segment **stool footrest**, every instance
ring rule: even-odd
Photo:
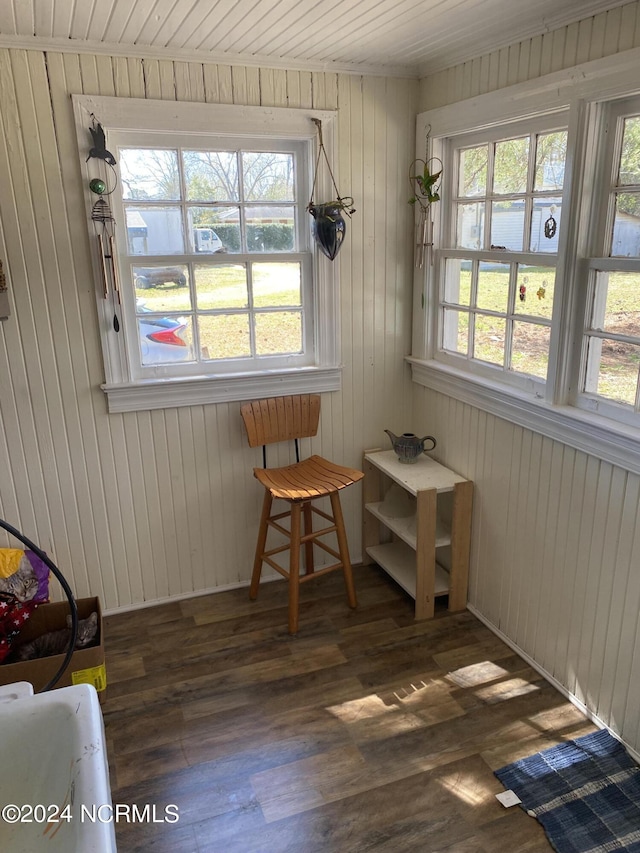
[[[284,544],[286,545],[279,546],[270,550],[263,552],[262,556],[266,559],[266,558],[282,552],[291,550],[289,544]]]
[[[336,532],[337,528],[335,524],[329,527],[325,528],[321,530],[311,532],[300,537],[300,542],[303,543],[316,540],[318,537],[326,535],[330,533]],[[318,542],[316,544],[320,547],[322,547],[322,543]]]
[[[280,574],[284,577],[288,579],[290,577],[290,573],[283,568],[273,560],[266,554],[263,554],[262,557],[263,561],[265,562]]]
[[[319,541],[314,543],[316,546],[322,549],[337,559],[342,559],[339,553],[325,543]]]
[[[312,574],[304,575],[300,575],[299,580],[300,584],[304,582],[336,570],[339,569],[343,569],[344,567],[342,562],[338,562],[329,566],[323,567],[319,569],[315,569]]]

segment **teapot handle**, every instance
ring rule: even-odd
[[[432,442],[432,446],[428,448],[425,448],[423,452],[427,453],[431,451],[435,448],[437,444],[436,439],[432,436],[425,436],[422,440],[422,441],[426,441],[428,440]]]

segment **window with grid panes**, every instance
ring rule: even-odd
[[[571,69],[558,72],[419,114],[417,125],[417,151],[427,142],[427,156],[440,158],[443,165],[442,201],[433,207],[434,245],[431,262],[416,270],[414,300],[418,310],[413,327],[412,378],[418,383],[633,472],[640,473],[640,257],[640,85],[637,72],[640,49],[634,49]],[[552,216],[554,228],[543,230]]]
[[[558,242],[560,236],[567,139],[566,122],[556,117],[552,125],[522,128],[494,129],[483,136],[463,136],[450,141],[446,159],[449,175],[447,217],[438,261],[440,274],[439,329],[440,356],[456,362],[465,361],[471,369],[490,374],[498,371],[511,383],[523,376],[543,383],[547,376]]]
[[[604,111],[601,130],[599,192],[597,196],[600,203],[599,216],[593,239],[594,256],[590,258],[585,335],[582,350],[579,405],[632,422],[640,409],[639,367],[640,363],[640,198],[640,98],[610,104]]]
[[[319,256],[311,235],[311,218],[307,211],[320,121],[330,158],[334,160],[334,111],[178,102],[72,95],[85,197],[105,379],[103,386],[110,413],[249,399],[262,395],[335,391],[341,387],[338,266]],[[105,201],[113,215],[120,284],[111,276],[111,253],[102,263],[93,213],[97,197],[87,189],[96,177],[108,185]],[[115,176],[100,158],[89,157],[92,140],[89,130],[98,121],[104,130],[107,148],[116,156]],[[317,177],[318,194],[331,192],[328,170],[321,163]]]
[[[274,367],[280,362],[306,364],[312,359],[311,254],[306,232],[301,226],[305,183],[299,178],[302,145],[291,141],[206,139],[196,146],[191,138],[172,147],[120,145],[118,149],[124,233],[120,246],[123,277],[135,299],[138,375],[159,370],[176,374],[211,368],[218,372]]]

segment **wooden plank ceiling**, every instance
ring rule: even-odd
[[[37,46],[125,54],[193,58],[297,68],[421,76],[625,4],[628,0],[437,0],[134,0],[2,0],[0,7],[0,46]]]

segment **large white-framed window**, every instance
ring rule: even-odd
[[[581,350],[579,388],[576,405],[635,426],[640,420],[640,97],[611,102],[603,106],[599,126],[597,193],[595,198],[586,300],[585,327]]]
[[[240,399],[274,393],[335,390],[340,387],[337,267],[314,250],[308,204],[317,133],[316,119],[322,121],[324,144],[331,146],[333,112],[161,102],[73,95],[80,154],[86,183],[87,210],[105,367],[105,391],[111,412]],[[104,198],[114,219],[114,258],[119,270],[119,291],[108,267],[105,274],[97,237],[103,227],[92,215],[97,197],[89,189],[91,178],[102,178],[110,191]],[[89,129],[96,121],[105,129],[107,148],[116,159],[117,180],[100,158],[87,157],[92,141]],[[105,231],[102,247],[112,248]],[[320,193],[327,176],[320,175]]]
[[[446,363],[459,364],[472,373],[519,387],[535,387],[541,396],[548,373],[557,253],[561,229],[562,198],[566,158],[568,116],[565,112],[528,121],[497,126],[481,132],[448,139],[444,147],[445,183],[442,192],[441,245],[436,254],[433,274],[438,283],[438,338],[435,357]]]
[[[417,125],[417,152],[422,157],[426,137],[431,142],[427,154],[443,161],[442,200],[434,206],[434,246],[429,262],[415,273],[413,344],[410,360],[414,381],[640,473],[640,313],[635,304],[640,275],[640,89],[637,73],[640,50],[633,50],[419,115]]]

